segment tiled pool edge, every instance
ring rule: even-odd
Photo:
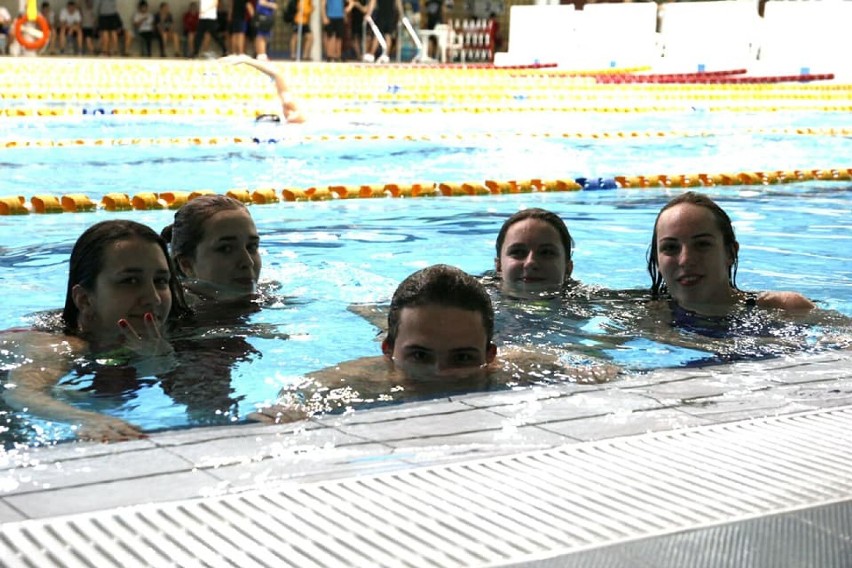
[[[284,485],[340,479],[514,454],[615,437],[776,415],[794,414],[827,407],[852,405],[852,352],[844,351],[699,369],[664,370],[606,385],[569,385],[500,393],[488,393],[317,418],[301,424],[276,426],[250,425],[158,433],[147,440],[114,445],[70,444],[21,452],[7,452],[0,463],[0,522],[14,522],[138,504],[215,496]],[[702,395],[679,398],[680,390]]]

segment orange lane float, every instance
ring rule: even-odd
[[[35,195],[30,199],[34,211],[41,214],[50,213],[63,213],[63,208],[60,201],[56,196],[44,194]]]
[[[5,197],[0,197],[0,215],[24,215],[29,213],[29,210],[25,207],[26,199],[22,196],[7,196]]]
[[[88,196],[78,193],[68,194],[62,196],[61,203],[62,210],[66,212],[87,212],[96,210],[96,205]]]
[[[159,200],[157,194],[149,192],[143,192],[133,196],[131,203],[133,209],[140,210],[144,210],[163,209],[167,204],[163,201]]]
[[[128,196],[128,195],[121,193],[108,193],[102,197],[101,202],[102,207],[108,211],[124,211],[132,209],[132,205]]]

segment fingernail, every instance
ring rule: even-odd
[[[118,321],[118,325],[123,328],[127,328],[129,325],[129,324],[126,319],[121,319]]]
[[[148,312],[146,313],[145,313],[144,317],[147,322],[152,322],[154,321],[154,317],[152,313]]]

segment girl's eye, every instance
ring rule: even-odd
[[[136,285],[139,283],[139,279],[136,277],[128,277],[119,281],[120,284],[129,285]]]
[[[254,244],[250,244],[247,246],[247,250],[251,253],[256,253],[259,249],[259,243],[252,243]]]
[[[507,255],[511,258],[518,259],[524,258],[528,255],[526,249],[518,248],[514,248],[507,251]]]
[[[165,289],[169,287],[169,278],[156,278],[154,282],[156,287],[159,289]]]
[[[425,364],[431,362],[431,355],[425,351],[420,350],[416,351],[413,351],[408,354],[408,359],[413,362],[418,363]]]
[[[216,251],[220,253],[227,254],[231,252],[232,252],[233,248],[231,245],[224,245],[217,248]]]

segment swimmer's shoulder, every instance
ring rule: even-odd
[[[781,309],[789,311],[795,311],[806,312],[811,310],[816,306],[813,302],[801,294],[796,292],[788,291],[767,291],[754,294],[754,301],[758,307],[769,309]]]

